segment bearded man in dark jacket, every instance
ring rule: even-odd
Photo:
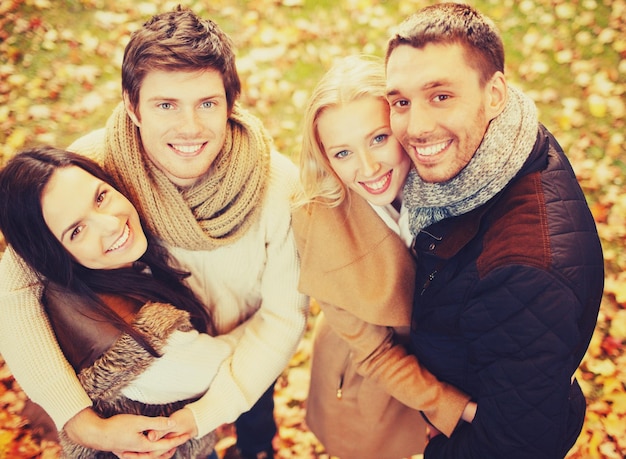
[[[391,128],[415,163],[404,190],[417,265],[416,289],[411,330],[413,352],[434,375],[470,394],[479,405],[472,424],[461,423],[449,438],[434,434],[425,451],[425,458],[527,459],[564,458],[582,429],[586,402],[574,374],[585,353],[594,330],[603,289],[603,256],[595,224],[571,165],[553,136],[538,121],[534,102],[505,81],[503,41],[492,22],[467,5],[447,3],[427,7],[403,22],[389,42],[386,59]]]

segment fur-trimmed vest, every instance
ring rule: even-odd
[[[122,394],[123,389],[151,365],[155,358],[127,334],[121,332],[102,317],[86,307],[80,297],[49,284],[43,297],[45,307],[61,348],[78,375],[79,380],[93,402],[93,408],[96,413],[105,418],[118,414],[137,414],[147,416],[168,416],[194,400],[186,400],[168,404],[150,405],[129,399]],[[157,352],[161,353],[169,337],[174,330],[188,331],[192,329],[188,313],[168,304],[157,303],[137,304],[106,296],[103,300],[124,318],[132,317],[132,325],[145,336]],[[213,450],[216,440],[213,432],[199,439],[192,439],[177,448],[174,458],[183,459],[208,456]],[[115,454],[90,449],[72,442],[62,430],[59,435],[64,457],[73,458],[116,459]]]

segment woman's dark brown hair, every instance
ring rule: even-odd
[[[83,156],[66,151],[48,147],[27,149],[11,158],[0,172],[0,229],[10,247],[41,277],[43,282],[54,282],[57,286],[83,296],[89,307],[106,318],[121,331],[129,334],[155,356],[155,351],[144,338],[101,300],[97,294],[112,294],[139,301],[143,304],[150,301],[154,302],[169,303],[180,309],[188,311],[195,328],[202,332],[214,332],[212,320],[207,310],[182,281],[190,274],[173,268],[170,264],[167,252],[144,227],[148,243],[146,252],[133,267],[108,270],[96,270],[87,268],[77,263],[48,228],[42,213],[41,196],[48,182],[57,169],[75,166],[82,169],[106,183],[113,185],[111,179],[98,164]]]

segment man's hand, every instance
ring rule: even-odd
[[[174,438],[184,436],[188,436],[192,439],[198,435],[198,431],[195,419],[191,410],[183,408],[170,415],[169,420],[175,424],[163,431],[152,430],[146,434],[151,441],[157,441],[163,438]]]
[[[91,408],[87,408],[76,415],[67,422],[64,429],[71,440],[84,446],[98,450],[115,452],[118,457],[126,459],[169,459],[178,447],[190,438],[189,434],[177,434],[176,429],[176,420],[163,417],[149,417],[123,414],[104,419],[99,417]],[[144,432],[158,432],[154,442]]]
[[[161,443],[167,440],[171,440],[188,439],[197,436],[198,431],[195,419],[191,410],[183,408],[173,413],[169,418],[170,422],[167,429],[163,430],[154,429],[146,432],[146,436],[150,441]],[[146,453],[126,452],[122,454],[116,453],[121,459],[168,459],[175,453],[176,448],[159,455],[158,452],[150,454]]]

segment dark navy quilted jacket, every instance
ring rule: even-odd
[[[417,357],[434,374],[471,395],[479,406],[473,424],[461,423],[450,438],[440,435],[430,442],[424,458],[527,459],[563,458],[579,434],[585,414],[585,400],[577,383],[571,379],[587,348],[596,323],[604,279],[602,252],[594,221],[569,163],[557,142],[545,128],[540,127],[537,143],[522,170],[507,188],[485,205],[463,216],[447,219],[429,227],[415,238],[414,247],[418,269],[412,328],[412,343]]]

